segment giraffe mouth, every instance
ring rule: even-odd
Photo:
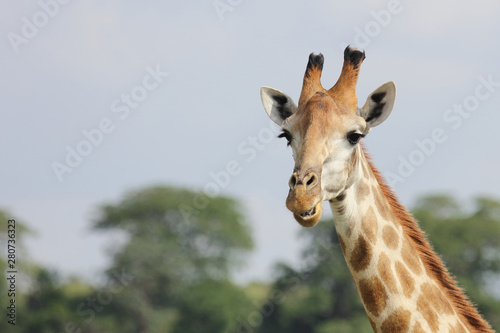
[[[308,218],[312,216],[316,213],[316,207],[313,207],[312,209],[304,213],[303,213],[299,215],[303,218]]]
[[[294,216],[297,221],[300,224],[305,227],[312,227],[316,225],[319,221],[322,215],[322,203],[320,200],[320,202],[310,209],[305,212],[297,214],[298,213],[294,213]]]

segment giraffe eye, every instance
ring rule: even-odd
[[[358,143],[360,139],[364,137],[364,135],[358,132],[350,132],[352,133],[348,133],[346,139],[347,137],[347,141],[351,144],[354,145]]]
[[[285,138],[287,141],[287,146],[290,146],[292,140],[292,136],[291,135],[288,131],[284,130],[278,137],[279,138]]]

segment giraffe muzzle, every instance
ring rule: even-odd
[[[314,172],[310,172],[303,174],[298,171],[292,174],[289,182],[290,190],[286,202],[286,207],[293,213],[296,220],[304,227],[312,227],[320,220],[322,213],[322,197],[320,173]]]

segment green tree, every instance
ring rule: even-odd
[[[283,332],[299,333],[348,332],[366,332],[372,330],[367,318],[341,251],[333,220],[323,220],[313,228],[301,230],[301,236],[305,238],[305,247],[302,253],[302,261],[298,270],[284,264],[277,265],[277,272],[278,276],[271,289],[271,295],[278,295],[268,299],[267,309],[263,306],[262,313],[266,315],[263,325],[259,328],[260,333]],[[269,302],[272,302],[274,307],[273,311],[269,311]]]
[[[222,332],[236,328],[238,316],[245,315],[252,307],[249,298],[229,281],[231,270],[242,262],[244,256],[253,246],[250,229],[241,212],[241,208],[235,200],[223,197],[209,197],[201,193],[169,187],[152,187],[128,193],[118,203],[101,206],[94,224],[95,231],[111,230],[120,232],[127,238],[123,245],[117,247],[113,255],[113,265],[106,271],[111,281],[117,273],[127,275],[129,282],[113,295],[113,301],[106,305],[96,321],[96,325],[106,325],[108,332],[198,332],[203,323],[204,332]]]
[[[16,326],[17,332],[32,332],[47,333],[70,332],[89,333],[93,331],[84,328],[82,317],[77,313],[78,304],[94,290],[91,286],[74,279],[64,284],[56,271],[37,266],[33,266],[28,292],[22,295],[22,302],[19,311],[20,315],[20,319]]]
[[[237,332],[239,323],[238,320],[244,316],[249,314],[254,308],[250,306],[249,301],[243,290],[226,280],[221,281],[213,280],[207,280],[188,289],[182,296],[182,301],[179,310],[179,319],[176,323],[172,331],[174,333],[225,332]]]
[[[16,326],[7,323],[8,318],[5,314],[1,317],[5,319],[0,321],[0,332],[7,332],[14,327],[18,329],[20,322],[19,318],[23,313],[24,299],[21,293],[22,290],[21,281],[30,281],[33,275],[34,268],[29,259],[24,245],[26,236],[34,233],[21,221],[6,210],[0,210],[0,221],[1,225],[0,232],[0,246],[2,255],[0,258],[0,269],[4,272],[11,270],[18,271],[15,275],[15,290],[11,290],[10,284],[4,276],[0,281],[0,299],[5,300],[10,303],[11,299],[15,301],[16,309]],[[8,258],[9,253],[8,249],[15,251],[10,253],[16,258]]]

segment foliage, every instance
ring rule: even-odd
[[[276,265],[276,277],[272,283],[252,283],[242,288],[231,281],[231,271],[242,263],[244,256],[253,246],[249,228],[237,202],[233,199],[220,197],[210,198],[196,192],[168,187],[153,187],[129,193],[116,203],[101,206],[93,224],[95,232],[120,232],[125,241],[117,243],[112,254],[112,263],[106,272],[107,282],[99,286],[92,286],[75,279],[62,279],[57,272],[29,263],[24,264],[23,269],[26,286],[17,297],[19,320],[15,332],[67,332],[90,333],[112,332],[171,333],[210,332],[223,333],[250,332],[324,333],[331,332],[371,332],[370,326],[342,254],[332,220],[323,221],[313,228],[300,231],[305,244],[299,264],[295,267],[281,263]],[[482,196],[466,207],[451,196],[424,196],[417,203],[413,212],[435,248],[472,300],[476,302],[480,310],[496,329],[500,328],[499,282],[500,278],[500,202]],[[9,332],[13,328],[0,321],[0,332]],[[4,280],[0,285],[0,293],[6,294],[6,285]],[[5,258],[0,258],[0,267],[5,270]],[[4,247],[5,233],[2,229],[0,239]],[[9,217],[8,213],[0,211],[0,218]],[[29,231],[21,226],[20,233]]]
[[[20,280],[28,280],[35,268],[29,262],[24,244],[24,240],[27,235],[34,234],[31,230],[25,226],[24,222],[14,216],[9,212],[5,210],[0,210],[0,219],[2,227],[0,229],[0,246],[2,255],[0,258],[0,268],[3,273],[13,268],[8,267],[7,256],[8,244],[15,247],[15,254],[14,265],[14,269],[19,273],[15,274],[16,278],[15,285],[15,290],[10,289],[10,285],[5,277],[0,280],[0,299],[9,302],[14,299],[16,307],[16,327],[19,322],[19,317],[20,309],[23,304],[24,298],[21,292]],[[7,320],[12,318],[8,318],[5,311],[0,322],[0,332],[7,332],[12,329],[12,325],[8,324]],[[15,220],[14,224],[8,223],[9,220]],[[8,224],[15,227],[13,229],[8,227]],[[14,231],[14,234],[8,232],[8,230]],[[13,240],[14,244],[7,242]]]
[[[19,311],[20,317],[15,327],[21,332],[33,332],[48,333],[63,332],[67,331],[72,332],[76,332],[82,324],[82,320],[77,311],[78,305],[82,300],[94,288],[75,280],[63,285],[57,272],[40,267],[35,267],[29,293],[23,297]]]
[[[302,255],[303,260],[298,270],[283,264],[277,266],[278,277],[273,286],[274,293],[281,295],[280,299],[274,299],[275,309],[265,320],[259,332],[295,332],[299,333],[314,332],[318,333],[339,331],[346,332],[361,332],[370,331],[371,327],[365,314],[343,256],[340,247],[334,224],[332,220],[321,221],[315,228],[301,230],[301,234],[306,240],[306,245]]]
[[[172,331],[174,333],[225,332],[235,332],[238,328],[238,319],[246,315],[252,311],[253,307],[241,288],[228,281],[207,280],[190,288],[183,296],[180,308],[180,318],[175,324]]]
[[[153,331],[189,332],[199,331],[201,325],[205,326],[204,332],[220,332],[236,327],[237,316],[248,311],[250,302],[245,294],[228,281],[231,269],[240,264],[243,255],[253,246],[249,228],[236,201],[230,198],[218,197],[212,198],[191,191],[167,187],[153,187],[127,194],[118,204],[102,206],[94,225],[96,230],[118,230],[126,234],[128,241],[115,252],[112,266],[107,272],[110,279],[117,274],[126,274],[130,281],[115,297],[111,305],[106,308],[104,315],[120,314],[120,321],[114,324],[118,329],[126,325],[131,331],[144,332]]]
[[[127,194],[121,202],[115,205],[105,205],[101,207],[100,216],[95,223],[95,230],[119,230],[126,233],[129,239],[126,245],[116,253],[114,260],[117,267],[130,266],[130,269],[149,272],[153,275],[163,273],[168,281],[162,281],[160,286],[156,282],[149,287],[155,291],[148,293],[156,294],[167,285],[178,288],[177,283],[184,284],[187,276],[191,280],[210,278],[226,278],[230,268],[239,263],[241,256],[253,247],[250,230],[241,212],[241,208],[235,200],[223,197],[212,197],[186,190],[167,187],[153,187]],[[156,253],[159,257],[151,255]],[[203,205],[198,201],[204,201]]]

